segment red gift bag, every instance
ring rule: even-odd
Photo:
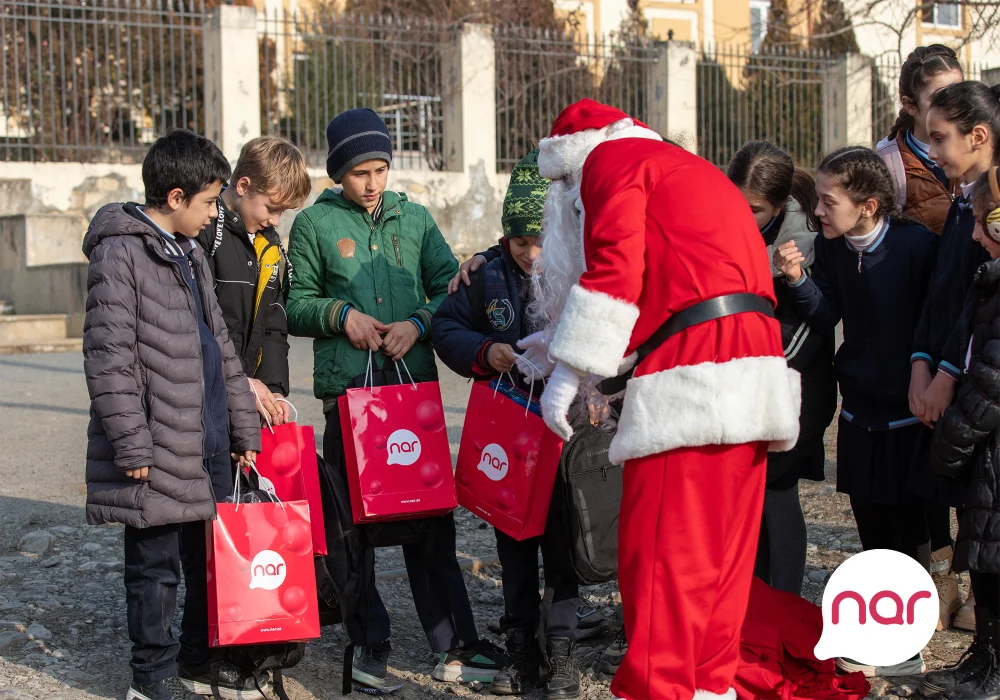
[[[469,400],[459,453],[456,474],[458,500],[460,504],[517,541],[541,535],[544,531],[563,442],[545,426],[538,403],[516,388],[502,381],[474,383]]]
[[[324,555],[328,554],[313,426],[301,426],[296,423],[297,413],[292,405],[295,414],[292,423],[275,426],[268,425],[261,434],[262,448],[256,459],[256,469],[259,473],[260,487],[274,494],[282,501],[306,500],[310,507],[313,553]]]
[[[303,501],[262,503],[218,503],[216,518],[207,529],[207,583],[209,642],[212,647],[263,643],[301,641],[320,637],[320,630],[308,502]]]
[[[360,523],[430,517],[442,515],[458,507],[439,383],[435,382],[415,383],[410,377],[410,383],[386,386],[350,389],[338,400],[344,441],[348,481],[354,522]]]

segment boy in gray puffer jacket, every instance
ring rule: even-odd
[[[88,522],[125,524],[125,579],[128,628],[132,646],[133,681],[126,700],[165,700],[175,697],[178,674],[191,698],[207,681],[226,686],[254,681],[220,676],[219,664],[212,665],[208,646],[205,523],[233,490],[233,459],[246,466],[260,449],[260,425],[250,387],[232,346],[213,290],[212,277],[194,237],[216,213],[216,199],[231,170],[214,143],[185,130],[177,130],[153,144],[142,167],[147,204],[113,204],[103,207],[92,220],[82,248],[89,259],[87,312],[84,330],[84,366],[91,402],[86,469]],[[182,567],[187,591],[180,641],[174,639],[171,628]]]

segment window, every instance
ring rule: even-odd
[[[961,27],[960,4],[942,3],[925,4],[922,9],[922,18],[924,23],[945,27]]]
[[[752,49],[755,53],[759,50],[767,32],[769,8],[770,6],[770,0],[751,0],[750,5],[750,30]]]

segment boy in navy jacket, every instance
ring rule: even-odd
[[[541,395],[541,374],[534,374],[524,361],[517,362],[517,342],[536,332],[527,310],[531,300],[531,272],[533,262],[541,250],[538,240],[548,181],[538,176],[537,149],[519,162],[513,171],[503,207],[501,254],[476,270],[468,287],[459,284],[459,289],[443,302],[432,321],[432,338],[435,350],[447,366],[464,377],[487,380],[508,372],[515,383],[527,391],[532,380],[538,382],[534,389],[535,396]],[[565,552],[549,533],[519,542],[496,529],[497,549],[502,568],[505,609],[500,625],[505,630],[508,666],[495,677],[490,692],[501,695],[520,695],[538,682],[541,659],[535,636],[539,621],[539,583],[537,557],[540,546],[544,559],[546,587],[555,590],[547,625],[547,647],[551,668],[546,685],[547,698],[569,700],[580,696],[580,672],[571,655],[577,632],[578,587],[568,568]],[[543,375],[549,368],[533,363]]]

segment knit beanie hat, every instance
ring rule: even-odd
[[[360,163],[377,159],[392,163],[392,143],[388,127],[384,122],[373,110],[365,108],[347,110],[334,118],[329,124],[326,131],[328,144],[327,171],[334,183],[340,183],[344,175],[352,168]]]
[[[539,150],[535,149],[520,161],[512,170],[510,182],[503,204],[501,222],[505,238],[518,237],[536,237],[542,234],[542,218],[547,189],[550,181],[539,176],[538,161]]]

